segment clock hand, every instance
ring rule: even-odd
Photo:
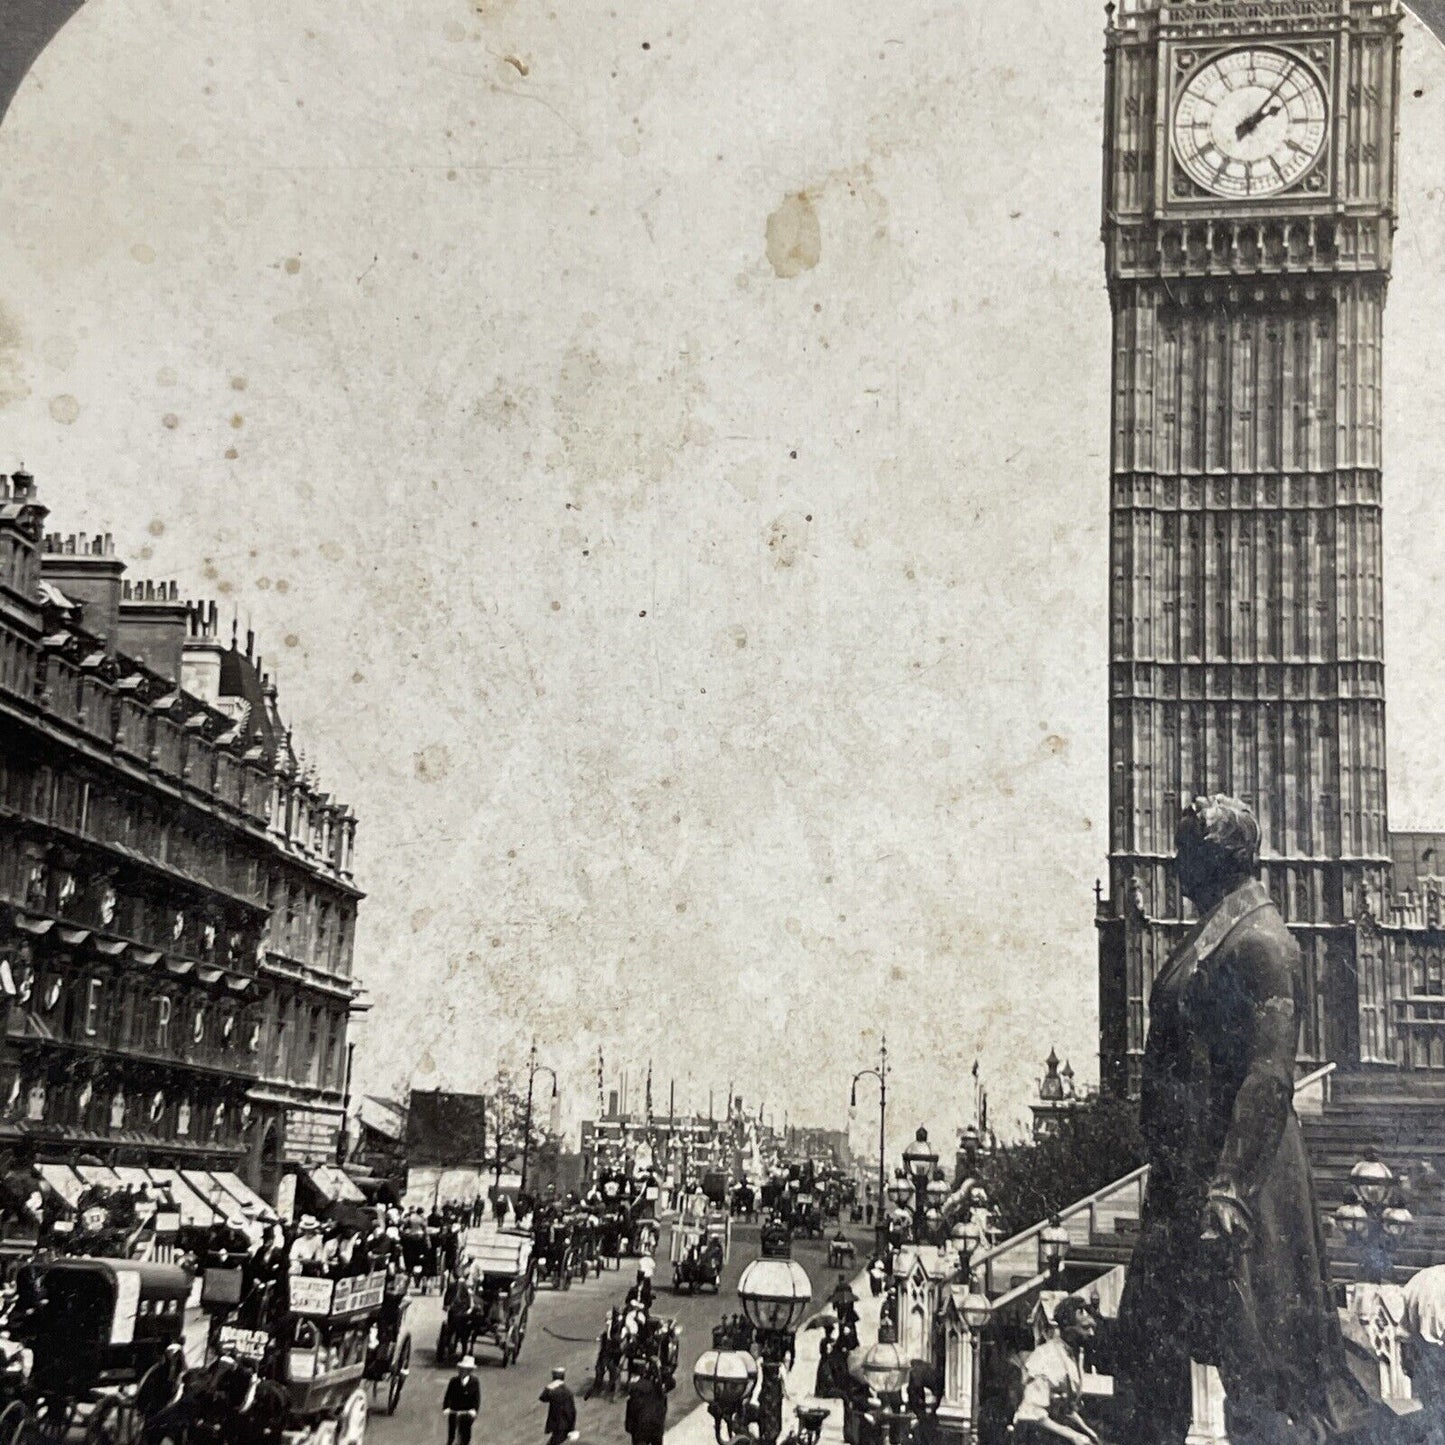
[[[1258,111],[1238,124],[1236,128],[1236,139],[1242,139],[1253,132],[1265,120],[1279,113],[1283,108],[1283,104],[1279,103],[1269,108]]]
[[[1291,67],[1280,79],[1255,113],[1238,124],[1236,128],[1236,138],[1241,139],[1253,132],[1264,119],[1278,113],[1283,107],[1283,103],[1270,110],[1270,103],[1278,98],[1285,83],[1292,78],[1297,67]]]

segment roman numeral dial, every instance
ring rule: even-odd
[[[1328,138],[1328,105],[1324,88],[1314,69],[1302,57],[1278,48],[1237,48],[1209,58],[1189,75],[1179,94],[1172,123],[1172,145],[1177,162],[1197,184],[1212,195],[1247,200],[1273,196],[1302,180],[1321,160]]]

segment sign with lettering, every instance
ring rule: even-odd
[[[332,1280],[296,1275],[288,1279],[288,1292],[290,1309],[294,1314],[317,1316],[326,1316],[332,1313],[332,1303],[335,1284]]]
[[[382,1302],[386,1279],[386,1272],[373,1272],[365,1276],[344,1278],[336,1281],[334,1299],[331,1310],[332,1315],[348,1314],[379,1307]]]
[[[219,1329],[219,1347],[222,1352],[229,1352],[239,1360],[255,1363],[263,1361],[270,1339],[266,1331],[245,1329],[227,1325]]]

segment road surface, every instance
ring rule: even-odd
[[[520,1361],[508,1369],[498,1368],[493,1351],[483,1347],[478,1374],[482,1392],[482,1408],[473,1445],[540,1445],[545,1411],[537,1399],[554,1365],[562,1365],[577,1398],[580,1441],[585,1445],[628,1445],[622,1426],[624,1398],[583,1400],[595,1357],[595,1337],[611,1304],[620,1302],[636,1276],[628,1260],[622,1268],[560,1292],[538,1288]],[[682,1336],[678,1386],[672,1397],[669,1428],[699,1406],[691,1382],[692,1361],[711,1344],[710,1330],[722,1315],[740,1310],[735,1288],[742,1271],[758,1254],[758,1227],[737,1224],[730,1258],[719,1295],[674,1296],[669,1289],[668,1234],[664,1228],[654,1282],[658,1295],[655,1312],[678,1319]],[[451,1369],[436,1369],[433,1350],[440,1320],[440,1305],[435,1295],[412,1299],[407,1322],[413,1337],[413,1366],[396,1417],[374,1416],[367,1433],[368,1445],[443,1445],[447,1434],[440,1404]],[[815,1307],[825,1299],[837,1277],[826,1269],[826,1245],[820,1241],[797,1241],[793,1252],[813,1282]],[[866,1261],[869,1237],[865,1230],[850,1229],[861,1263]]]

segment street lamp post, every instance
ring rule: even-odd
[[[987,1295],[977,1290],[972,1284],[962,1306],[963,1320],[970,1333],[971,1368],[968,1435],[969,1445],[979,1445],[980,1433],[980,1406],[982,1333],[991,1318],[992,1306]]]
[[[740,1417],[758,1376],[758,1366],[752,1355],[741,1349],[716,1347],[703,1353],[694,1365],[693,1380],[695,1390],[714,1421],[714,1432],[718,1445],[723,1445],[737,1433]]]
[[[886,1136],[887,1082],[889,1068],[885,1034],[880,1043],[879,1067],[862,1070],[854,1075],[850,1095],[850,1107],[856,1108],[858,1081],[866,1077],[875,1077],[879,1083],[879,1110],[878,1191],[875,1219],[875,1252],[881,1256],[887,1252],[887,1225],[885,1220]]]
[[[557,1073],[548,1066],[538,1064],[536,1041],[534,1037],[528,1054],[528,1080],[524,1120],[524,1138],[518,1195],[525,1195],[527,1187],[527,1178],[530,1155],[535,1075],[539,1072],[549,1073],[551,1080],[551,1097],[556,1100],[558,1093]]]
[[[1059,1216],[1055,1214],[1050,1217],[1048,1224],[1039,1236],[1038,1249],[1040,1273],[1048,1274],[1051,1288],[1056,1287],[1071,1243],[1067,1230],[1063,1227]]]
[[[745,1316],[754,1329],[761,1370],[757,1402],[758,1439],[765,1445],[775,1445],[782,1432],[783,1383],[782,1370],[796,1331],[810,1305],[812,1285],[805,1270],[786,1253],[774,1253],[755,1260],[745,1268],[736,1288]]]
[[[1403,1205],[1396,1175],[1372,1150],[1352,1168],[1345,1200],[1333,1213],[1334,1222],[1346,1239],[1357,1247],[1359,1258],[1359,1279],[1361,1283],[1377,1285],[1387,1282],[1392,1272],[1395,1252],[1414,1225],[1413,1214]]]
[[[877,1422],[888,1445],[907,1445],[912,1437],[912,1417],[903,1409],[903,1393],[910,1380],[910,1360],[897,1343],[896,1328],[885,1318],[880,1324],[877,1342],[867,1351],[860,1367],[871,1392],[880,1402]]]

